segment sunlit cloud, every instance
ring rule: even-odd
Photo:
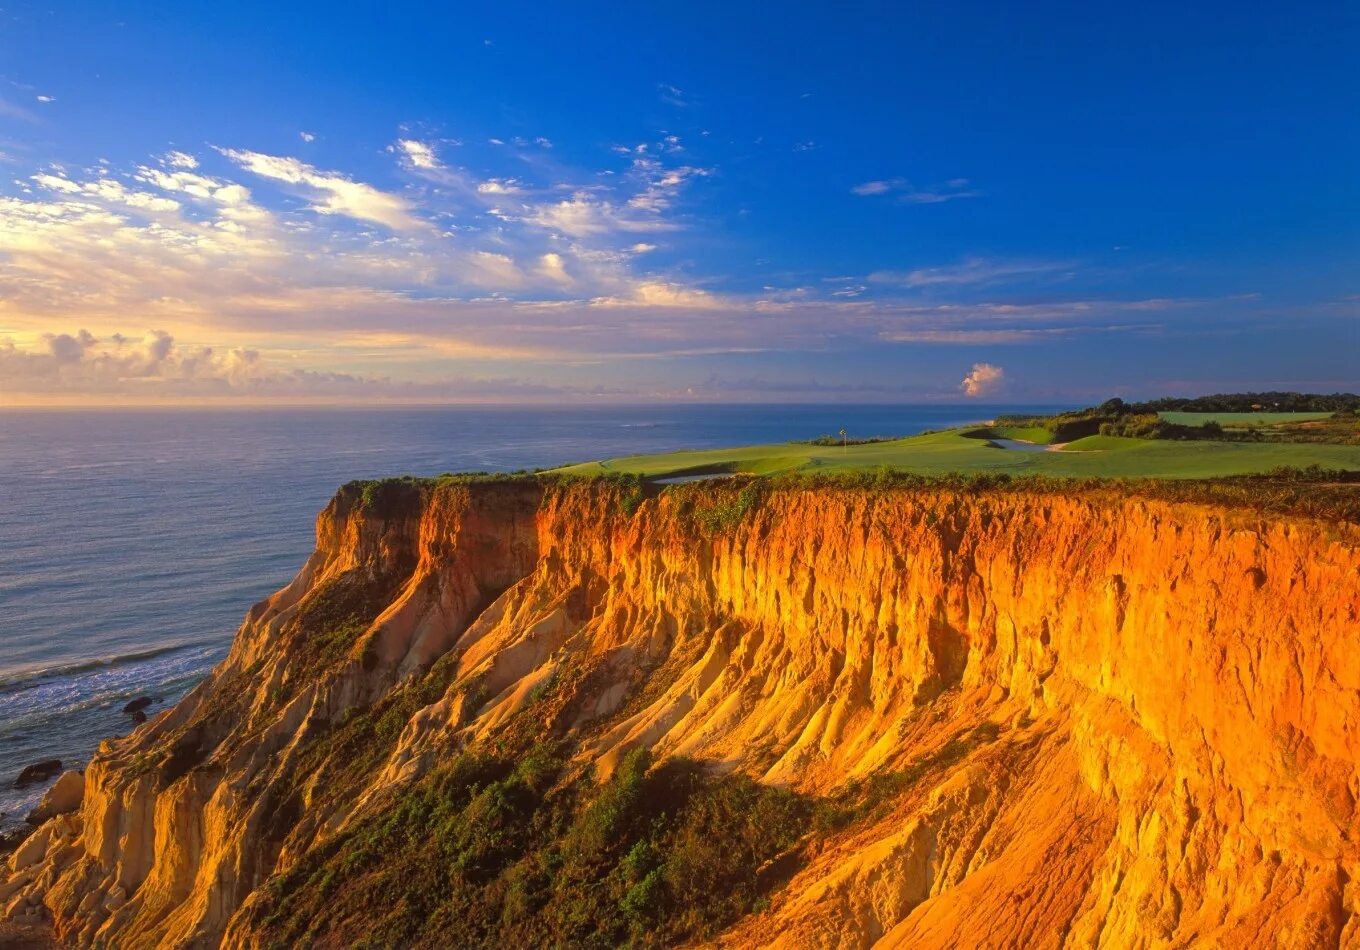
[[[411,207],[405,199],[351,179],[337,172],[322,172],[296,158],[268,155],[250,150],[218,149],[223,155],[248,171],[265,178],[297,186],[312,199],[312,210],[322,214],[338,214],[383,225],[396,230],[415,230],[427,226],[411,213]]]
[[[974,398],[993,394],[1001,387],[1005,374],[1001,367],[988,363],[980,362],[974,364],[969,372],[960,383],[960,389],[966,397]]]

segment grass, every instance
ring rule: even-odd
[[[1050,444],[1053,440],[1053,433],[1048,429],[1038,426],[995,426],[987,430],[990,437],[1021,441],[1044,445]]]
[[[1159,417],[1168,422],[1176,424],[1192,426],[1201,426],[1209,422],[1215,422],[1226,427],[1251,427],[1310,421],[1329,418],[1333,413],[1327,412],[1181,412],[1171,411],[1158,413]]]
[[[977,431],[959,429],[864,445],[841,447],[798,445],[784,443],[624,457],[566,467],[558,472],[574,475],[635,474],[651,478],[693,473],[738,473],[757,474],[856,472],[881,467],[923,475],[959,473],[1124,478],[1208,478],[1268,472],[1278,468],[1302,468],[1315,465],[1325,469],[1360,470],[1360,445],[1313,443],[1143,440],[1093,436],[1080,440],[1062,451],[1036,452],[1001,450],[965,433]]]
[[[1094,435],[1078,439],[1065,445],[1063,451],[1072,452],[1119,451],[1141,447],[1149,444],[1149,440],[1116,436]]]

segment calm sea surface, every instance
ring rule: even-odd
[[[11,788],[19,769],[39,759],[61,758],[66,768],[81,767],[102,737],[128,733],[134,724],[120,710],[132,697],[157,697],[152,714],[180,696],[224,656],[236,627],[250,605],[285,584],[313,547],[313,518],[340,484],[355,478],[468,470],[515,470],[624,454],[811,438],[846,427],[852,435],[908,434],[1041,407],[968,407],[796,406],[573,408],[500,408],[68,411],[0,410],[0,809],[6,822],[22,817],[44,790]]]

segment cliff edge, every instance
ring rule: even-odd
[[[11,918],[40,912],[70,945],[136,947],[423,945],[504,942],[707,942],[735,946],[1360,946],[1356,799],[1360,786],[1360,528],[1314,519],[1146,497],[1123,490],[1022,485],[770,485],[744,480],[653,490],[635,483],[525,479],[363,484],[344,488],[318,517],[316,550],[291,584],[250,610],[228,658],[182,702],[100,751],[87,770],[80,809],[48,820],[11,857],[0,883],[0,905]]]

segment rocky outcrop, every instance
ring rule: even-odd
[[[318,518],[316,551],[292,583],[251,610],[226,662],[177,706],[101,749],[86,773],[81,811],[46,822],[11,858],[0,901],[12,917],[41,906],[63,940],[76,945],[252,946],[258,942],[256,905],[270,881],[461,748],[496,744],[526,724],[570,738],[576,759],[606,777],[628,750],[642,746],[822,797],[883,775],[896,779],[887,807],[809,842],[767,907],[720,938],[729,945],[1358,946],[1356,807],[1360,778],[1360,533],[1351,527],[1150,499],[1110,490],[681,486],[642,499],[631,486],[516,481],[347,488]],[[358,714],[396,725],[371,730],[362,761],[335,739]],[[545,714],[534,703],[550,683],[560,700]]]
[[[26,820],[29,824],[39,825],[55,817],[76,811],[82,803],[84,790],[84,777],[80,771],[65,771],[46,793],[38,806],[31,811]]]

